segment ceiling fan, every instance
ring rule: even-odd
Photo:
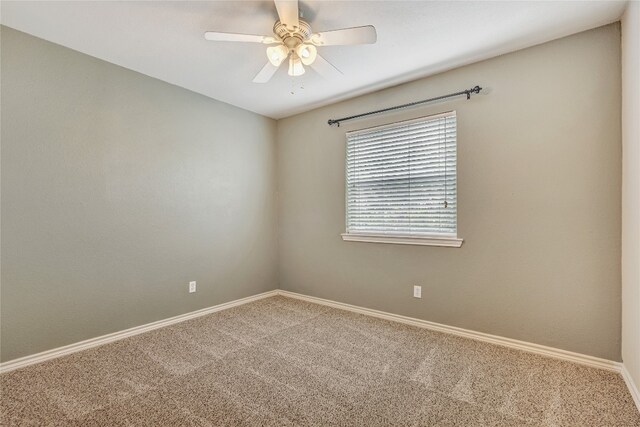
[[[273,45],[266,49],[268,61],[252,81],[256,83],[265,83],[269,81],[284,61],[288,58],[288,75],[293,76],[299,76],[305,73],[305,65],[310,67],[323,76],[331,78],[340,73],[334,66],[317,53],[317,47],[339,45],[372,44],[376,42],[377,38],[375,27],[371,25],[313,33],[309,24],[299,18],[298,0],[274,0],[279,18],[275,23],[273,29],[274,36],[266,36],[230,33],[209,31],[204,34],[206,40],[215,41],[252,42]]]

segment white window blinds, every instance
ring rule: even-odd
[[[346,214],[347,234],[391,235],[408,236],[457,236],[456,137],[456,112],[449,112],[443,114],[347,133],[346,186]]]

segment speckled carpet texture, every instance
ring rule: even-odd
[[[622,379],[617,374],[313,304],[284,297],[271,297],[44,363],[1,375],[1,425],[7,426],[462,426],[640,426],[640,416]]]

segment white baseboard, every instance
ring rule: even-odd
[[[640,407],[638,390],[624,367],[621,363],[573,352],[517,340],[446,325],[409,317],[305,295],[283,290],[274,290],[173,317],[83,341],[5,362],[0,364],[0,373],[3,373],[116,341],[125,338],[177,323],[269,297],[277,295],[304,300],[309,302],[380,318],[489,343],[576,363],[596,368],[620,373],[626,382],[635,401]]]
[[[205,315],[273,296],[279,295],[306,301],[379,318],[485,342],[584,365],[595,368],[616,372],[622,376],[638,409],[640,410],[640,393],[624,364],[578,353],[517,340],[446,325],[334,301],[305,295],[283,290],[271,291],[240,299],[143,325],[98,337],[5,362],[0,364],[0,374],[98,346]]]
[[[314,303],[384,319],[463,337],[541,355],[610,371],[621,373],[621,363],[578,353],[517,340],[446,325],[409,317],[366,308],[320,298],[308,296],[288,291],[278,290],[279,295],[303,300]]]
[[[267,292],[217,305],[139,326],[120,331],[61,347],[49,350],[39,353],[8,361],[0,364],[0,374],[31,365],[102,345],[177,323],[223,310],[255,301],[265,298],[277,295],[278,291],[275,290]]]
[[[640,411],[640,392],[638,388],[630,374],[627,369],[623,362],[621,368],[621,374],[630,392],[639,411]]]

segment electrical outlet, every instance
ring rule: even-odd
[[[193,281],[189,282],[189,293],[193,293],[196,292],[196,281]]]
[[[413,293],[413,297],[416,298],[421,298],[421,286],[414,286]]]

